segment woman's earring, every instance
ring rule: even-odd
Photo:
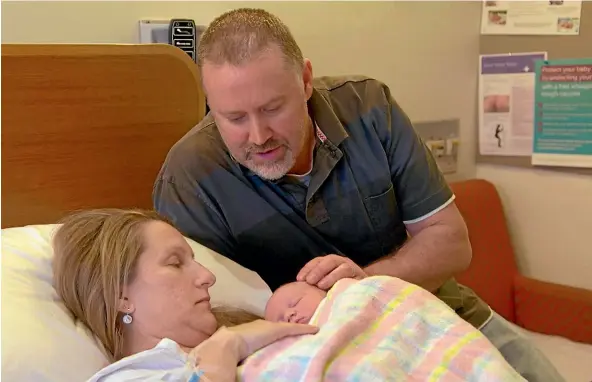
[[[122,319],[125,324],[131,324],[133,320],[132,316],[128,313],[126,313],[123,317]]]

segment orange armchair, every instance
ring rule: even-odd
[[[459,282],[471,288],[497,312],[508,320],[528,330],[544,334],[561,336],[574,341],[592,344],[592,291],[584,289],[535,280],[521,275],[516,265],[515,256],[505,219],[502,203],[495,187],[485,180],[475,179],[451,184],[456,196],[456,203],[466,222],[473,250],[473,259],[469,269],[456,277]]]

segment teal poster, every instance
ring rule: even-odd
[[[592,58],[583,59],[540,60],[536,62],[535,79],[535,99],[534,132],[532,164],[539,165],[577,167],[592,167]]]

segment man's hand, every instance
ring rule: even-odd
[[[321,289],[326,290],[330,289],[335,283],[341,279],[345,278],[362,279],[368,275],[356,264],[349,258],[333,254],[330,255],[317,257],[308,262],[300,271],[297,276],[297,281],[304,281]]]

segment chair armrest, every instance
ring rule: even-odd
[[[592,291],[583,289],[531,279],[518,274],[514,279],[514,299],[516,318],[516,324],[528,330],[544,334],[561,336],[574,341],[592,344]]]

